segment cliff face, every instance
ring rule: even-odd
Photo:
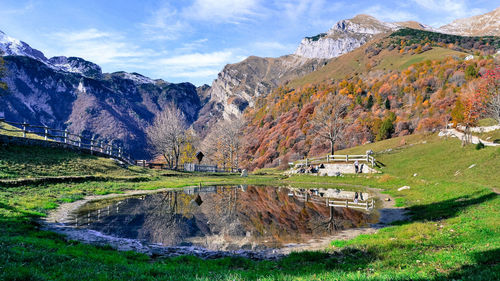
[[[303,39],[296,51],[294,54],[308,58],[333,58],[349,52],[359,47],[364,44],[374,35],[395,30],[401,26],[397,24],[382,22],[370,16],[364,15],[359,15],[354,18],[340,21],[335,25],[326,33],[322,33],[313,37],[307,37]]]
[[[208,102],[200,113],[199,119],[193,124],[195,129],[204,135],[217,120],[212,119],[229,119],[241,116],[241,113],[249,106],[253,106],[256,97],[263,95],[267,95],[271,90],[291,79],[302,76],[315,70],[323,66],[328,61],[323,59],[310,59],[294,55],[289,55],[276,58],[266,58],[251,56],[239,63],[226,65],[205,95],[210,97]]]

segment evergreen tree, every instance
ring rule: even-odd
[[[366,106],[367,109],[371,109],[374,103],[373,97],[371,94],[368,98]]]
[[[391,108],[390,101],[388,98],[385,100],[385,108],[388,110],[392,109]]]

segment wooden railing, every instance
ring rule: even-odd
[[[313,196],[307,193],[301,193],[303,194],[293,192],[288,195],[290,196],[294,196],[302,201],[311,202],[322,204],[332,207],[351,208],[357,209],[370,210],[374,209],[375,205],[373,198],[366,200],[359,200],[355,201],[350,199],[326,198],[323,197]]]
[[[4,131],[17,133],[21,133],[23,138],[29,138],[30,135],[39,137],[39,139],[46,141],[62,143],[69,145],[82,150],[90,150],[91,153],[95,152],[99,152],[110,157],[116,158],[129,164],[136,164],[131,158],[129,154],[125,153],[123,147],[112,144],[112,141],[97,140],[94,135],[90,138],[87,138],[81,135],[75,134],[65,130],[54,129],[46,126],[33,125],[26,123],[10,122],[0,117],[0,123],[4,123],[12,126],[15,129],[10,129],[0,126],[0,133]]]
[[[369,163],[372,167],[374,166],[376,161],[375,158],[368,154],[366,155],[328,155],[321,157],[312,158],[308,158],[301,160],[299,160],[292,164],[304,164],[307,166],[311,164],[329,163],[332,162],[332,163],[337,162],[352,162],[356,161],[361,162],[365,162]]]

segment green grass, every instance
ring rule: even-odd
[[[21,129],[0,121],[0,134],[6,135],[8,136],[23,137],[23,133],[18,130],[22,130]],[[26,136],[27,138],[38,139],[43,139],[45,138],[38,135],[30,133],[27,133]]]
[[[116,164],[114,160],[94,156],[85,154],[80,154],[70,151],[39,147],[39,148],[19,146],[0,146],[0,179],[10,179],[40,177],[63,176],[77,176],[96,175],[119,176],[131,176],[141,174],[142,169],[136,167],[129,169],[125,169]]]
[[[483,140],[492,142],[496,143],[500,143],[500,130],[494,130],[494,131],[483,133],[475,133],[473,134],[479,137]]]
[[[428,60],[441,60],[446,57],[456,56],[460,57],[468,54],[461,52],[439,47],[434,47],[430,50],[419,54],[401,54],[397,53],[389,55],[384,57],[381,61],[374,69],[390,69],[405,70],[410,66],[414,64],[422,62]]]
[[[92,182],[0,188],[0,280],[194,280],[444,280],[500,280],[500,199],[491,189],[499,189],[500,149],[489,147],[478,151],[472,146],[462,148],[456,139],[440,139],[434,135],[415,135],[379,142],[339,152],[358,153],[371,149],[376,152],[375,158],[380,162],[382,174],[336,178],[305,176],[283,178],[273,170],[266,170],[244,179],[236,175],[209,175],[176,173],[164,176],[159,172],[149,182]],[[134,252],[119,252],[107,247],[98,247],[65,240],[61,236],[40,230],[35,220],[63,202],[70,202],[91,194],[119,193],[131,189],[151,189],[195,185],[201,183],[282,184],[304,186],[334,186],[341,184],[361,185],[381,188],[410,210],[412,220],[395,224],[372,235],[362,235],[350,241],[332,241],[332,247],[326,251],[297,253],[277,261],[253,261],[240,258],[204,260],[188,256],[155,260]],[[398,192],[397,187],[408,184],[412,189]],[[469,169],[471,164],[477,165]]]
[[[498,121],[492,118],[485,118],[478,121],[478,126],[492,126],[499,125]]]

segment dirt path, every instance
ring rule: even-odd
[[[457,129],[446,129],[448,130],[444,130],[439,133],[439,136],[448,136],[455,137],[461,140],[464,138],[464,133],[461,132],[456,130]],[[483,140],[476,136],[472,136],[471,138],[471,142],[474,144],[481,142],[486,146],[500,146],[500,144],[487,141]]]

